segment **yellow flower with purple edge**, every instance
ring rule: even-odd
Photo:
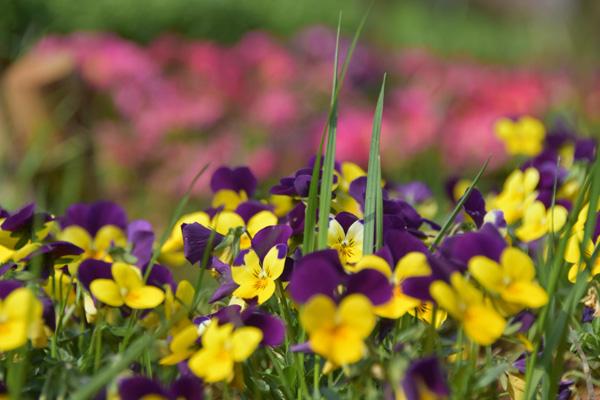
[[[113,307],[120,307],[125,305],[133,309],[151,309],[161,304],[164,299],[164,292],[158,288],[144,283],[140,270],[135,266],[119,262],[112,264],[111,271],[113,279],[106,279],[102,278],[93,280],[90,285],[90,291],[99,301]]]
[[[495,125],[496,136],[504,142],[507,152],[512,155],[518,155],[535,156],[541,152],[543,147],[543,143],[546,133],[544,125],[540,120],[529,116],[524,116],[514,121],[508,118],[500,118]]]
[[[470,259],[468,267],[471,274],[489,293],[499,296],[502,301],[508,303],[508,310],[512,309],[512,313],[517,313],[526,307],[531,308],[538,308],[548,303],[548,296],[544,289],[535,281],[535,268],[532,260],[525,252],[513,247],[508,247],[501,253],[500,263],[483,256],[475,256]]]
[[[243,266],[235,266],[231,268],[231,273],[233,281],[240,286],[233,293],[232,295],[245,299],[257,298],[260,305],[268,300],[273,294],[275,290],[275,281],[282,275],[285,265],[285,261],[287,249],[286,245],[280,244],[271,248],[267,253],[262,261],[254,250],[250,249],[243,255]]]
[[[376,320],[372,305],[368,298],[360,294],[353,294],[344,298],[338,307],[330,297],[318,294],[312,297],[300,310],[300,321],[309,336],[309,345],[314,352],[324,357],[337,367],[357,362],[362,358],[366,351],[364,340],[369,336],[375,325]]]
[[[259,328],[247,326],[236,328],[230,323],[219,325],[217,318],[211,320],[206,330],[201,336],[202,348],[193,355],[189,360],[188,365],[193,373],[208,383],[212,383],[222,381],[230,382],[234,376],[234,367],[236,363],[242,362],[249,358],[256,349],[263,338],[263,333]]]
[[[468,337],[477,343],[483,345],[489,345],[495,342],[502,334],[506,325],[506,321],[490,304],[485,301],[483,293],[470,283],[458,272],[454,272],[450,278],[451,284],[439,280],[432,283],[430,290],[431,295],[441,308],[447,311],[452,317],[461,322]]]

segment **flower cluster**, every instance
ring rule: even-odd
[[[559,279],[582,295],[586,284],[585,321],[597,320],[596,277],[600,272],[598,256],[600,208],[587,172],[596,157],[596,143],[564,128],[549,128],[533,117],[499,120],[496,131],[510,153],[523,156],[501,186],[485,195],[475,185],[457,177],[448,181],[449,200],[456,210],[442,227],[434,221],[440,208],[426,184],[382,182],[380,241],[372,248],[368,247],[365,208],[368,174],[351,162],[335,163],[330,211],[323,242],[310,243],[305,236],[313,230],[306,219],[311,182],[324,176],[315,168],[316,159],[271,187],[269,196],[257,197],[257,180],[249,167],[218,167],[210,180],[214,200],[209,208],[181,215],[162,239],[157,238],[149,221],[129,219],[122,208],[111,202],[71,205],[61,217],[38,211],[33,203],[13,212],[0,210],[0,350],[3,356],[2,377],[12,390],[22,389],[13,377],[15,366],[27,359],[42,360],[33,367],[37,378],[23,388],[32,396],[54,397],[59,390],[43,379],[68,368],[74,376],[62,390],[120,399],[228,397],[235,390],[254,396],[293,398],[309,395],[309,381],[318,397],[322,378],[327,375],[329,389],[344,397],[359,391],[403,399],[483,396],[502,389],[514,394],[527,371],[518,364],[542,349],[539,339]],[[567,396],[574,380],[560,386]]]

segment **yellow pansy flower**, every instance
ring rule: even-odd
[[[452,317],[461,322],[468,337],[477,343],[484,345],[489,345],[495,342],[502,334],[506,325],[505,319],[490,305],[484,301],[483,293],[465,279],[459,272],[455,272],[450,276],[451,285],[443,281],[436,281],[431,285],[430,290],[431,295],[441,308],[445,309]]]
[[[375,325],[376,319],[371,303],[364,295],[354,294],[344,298],[338,306],[329,297],[322,295],[314,295],[304,306],[300,312],[300,321],[309,336],[309,345],[312,350],[337,366],[347,365],[358,361],[362,358],[366,350],[364,339],[368,337]]]
[[[476,280],[489,292],[500,297],[502,301],[506,302],[513,313],[520,312],[524,307],[535,308],[543,306],[548,302],[548,296],[544,289],[535,281],[535,268],[532,260],[527,254],[514,247],[508,247],[501,253],[500,264],[484,256],[473,256],[469,262],[469,271]]]
[[[497,137],[503,141],[507,152],[512,155],[517,155],[536,156],[542,151],[544,138],[546,134],[544,124],[539,120],[529,116],[524,116],[515,121],[507,118],[503,118],[497,121],[495,125],[495,132]]]
[[[233,295],[244,299],[258,298],[258,303],[261,304],[268,300],[273,294],[275,290],[275,280],[279,278],[284,270],[287,246],[283,245],[277,245],[270,249],[261,263],[257,254],[251,249],[247,251],[243,258],[243,265],[238,267],[232,267],[231,272],[233,281],[240,286],[233,293]]]
[[[91,293],[100,301],[112,307],[119,307],[125,305],[133,309],[148,309],[156,307],[164,301],[164,292],[155,286],[145,285],[140,270],[135,266],[119,262],[112,264],[111,271],[113,279],[96,279],[91,282],[90,287]]]
[[[556,205],[547,210],[542,202],[536,201],[526,209],[523,216],[521,226],[515,230],[516,235],[522,242],[530,242],[538,239],[550,232],[558,232],[564,226],[569,212],[562,205]]]
[[[487,203],[490,209],[497,209],[502,210],[506,223],[510,225],[515,223],[522,218],[524,212],[530,205],[534,203],[537,197],[536,188],[539,182],[540,176],[538,170],[534,168],[529,168],[524,171],[518,170],[513,171],[508,177],[504,183],[502,192],[497,195],[490,198]]]
[[[17,288],[9,293],[3,300],[0,300],[0,352],[13,350],[20,347],[26,343],[28,338],[34,332],[34,328],[40,324],[43,308],[41,303],[35,296],[31,290],[27,288]]]
[[[355,221],[348,229],[348,232],[345,232],[342,226],[335,218],[331,218],[329,222],[328,235],[327,239],[329,247],[337,250],[338,254],[343,265],[355,264],[361,259],[363,252],[363,240],[364,228],[363,223],[359,220]]]
[[[231,323],[219,325],[217,320],[213,319],[208,326],[201,338],[202,344],[202,348],[191,357],[188,364],[193,373],[208,383],[212,383],[222,381],[231,381],[234,376],[234,369],[235,363],[245,361],[255,351],[262,339],[263,335],[261,330],[255,327],[242,327],[235,329]]]

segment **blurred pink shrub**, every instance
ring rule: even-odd
[[[47,37],[35,47],[36,52],[69,52],[75,59],[79,74],[92,91],[108,98],[113,108],[97,113],[93,127],[101,164],[124,171],[167,195],[184,191],[196,171],[209,161],[213,169],[222,164],[250,164],[259,178],[284,174],[305,163],[315,149],[322,131],[329,100],[335,37],[334,32],[322,27],[313,27],[284,43],[262,32],[249,33],[236,44],[228,47],[205,41],[189,41],[173,36],[163,36],[146,47],[106,34],[76,34],[60,37]],[[525,113],[541,115],[558,106],[582,100],[591,113],[600,102],[600,83],[583,94],[565,72],[486,65],[462,59],[441,59],[421,49],[383,51],[361,45],[356,49],[341,97],[338,135],[338,159],[367,163],[375,96],[384,71],[388,73],[382,138],[383,158],[386,168],[395,168],[426,149],[435,148],[451,170],[477,165],[492,154],[492,165],[500,165],[505,157],[503,148],[492,133],[492,124],[498,117]],[[344,39],[341,52],[343,58],[349,43]]]

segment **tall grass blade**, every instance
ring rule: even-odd
[[[374,251],[375,243],[381,244],[381,234],[376,235],[376,229],[379,229],[378,221],[382,220],[382,198],[380,152],[380,142],[383,112],[383,108],[385,89],[386,75],[384,75],[374,115],[372,134],[367,174],[367,181],[365,198],[364,223],[363,254],[370,254]]]

